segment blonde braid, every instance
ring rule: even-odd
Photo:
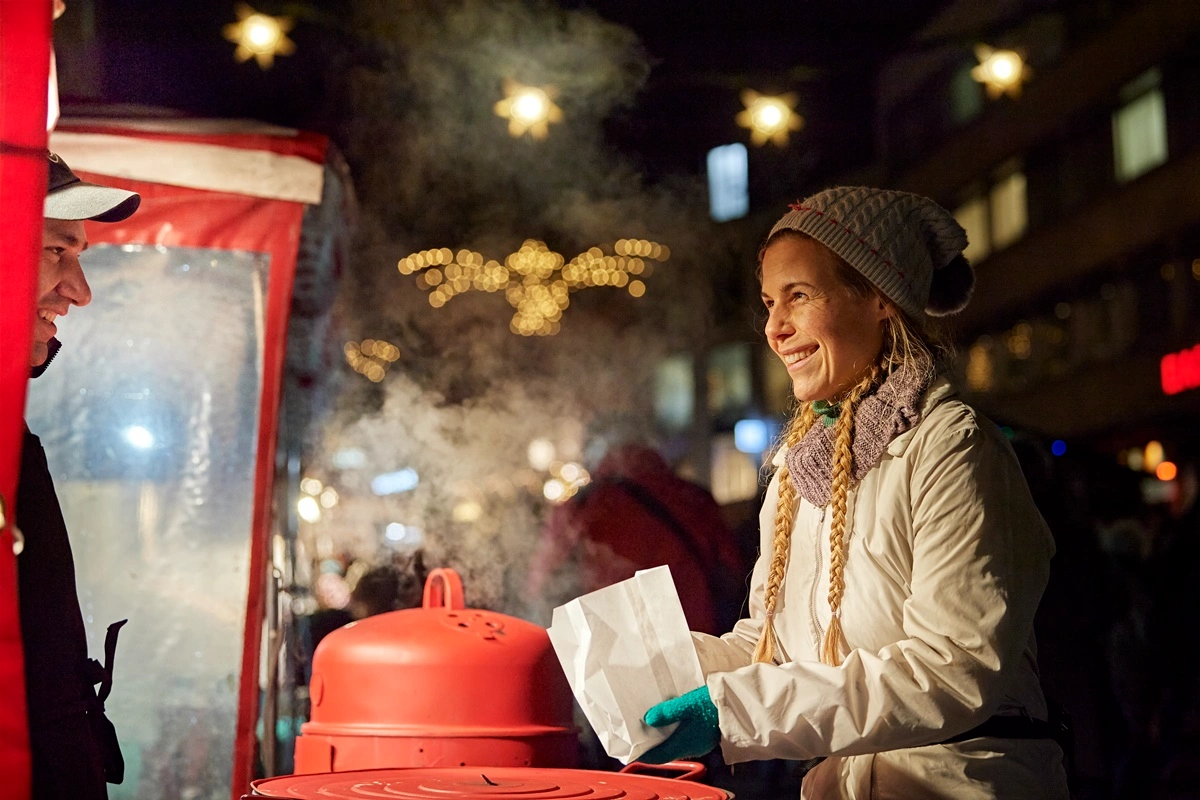
[[[880,375],[880,368],[876,365],[850,392],[842,402],[836,425],[831,484],[830,573],[828,601],[832,616],[823,643],[821,659],[824,663],[835,666],[841,663],[841,646],[844,640],[841,622],[841,603],[844,592],[845,543],[847,523],[847,501],[852,469],[852,456],[851,443],[855,413],[862,396],[870,390]]]
[[[778,498],[771,559],[764,596],[766,615],[761,633],[755,649],[753,659],[755,663],[773,663],[776,655],[776,636],[773,619],[788,560],[792,527],[797,508],[797,494],[786,464],[778,469]],[[786,450],[796,445],[814,424],[816,418],[810,403],[805,403],[798,414],[794,415],[783,438],[782,448]]]

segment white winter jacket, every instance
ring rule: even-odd
[[[753,572],[749,616],[722,638],[693,634],[712,698],[719,711],[723,756],[728,764],[757,759],[827,759],[806,775],[802,798],[1067,798],[1061,751],[1051,740],[973,739],[950,745],[933,744],[977,726],[991,716],[1022,714],[1045,720],[1048,711],[1038,682],[1032,621],[1048,576],[1054,541],[1033,502],[1014,453],[998,428],[956,398],[948,382],[938,381],[924,396],[920,423],[891,442],[881,461],[849,494],[842,626],[849,649],[839,667],[821,664],[819,654],[828,619],[829,514],[800,499],[786,573],[774,620],[780,646],[776,664],[751,664],[764,616],[763,597],[778,495],[778,476],[772,481],[760,514],[761,554]]]

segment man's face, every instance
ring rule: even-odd
[[[55,318],[67,313],[71,305],[84,306],[91,301],[91,292],[78,258],[88,245],[83,221],[45,219],[44,223],[43,244],[39,265],[37,298],[35,314],[31,366],[40,366],[48,358],[48,342],[56,333]]]

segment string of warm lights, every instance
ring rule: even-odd
[[[345,344],[343,350],[347,361],[354,370],[363,375],[373,382],[381,382],[386,374],[387,370],[400,356],[400,349],[384,340],[365,339],[360,342],[349,341]]]
[[[556,504],[564,503],[576,494],[585,486],[591,482],[591,475],[578,463],[553,461],[549,467],[550,477],[543,485],[542,493],[546,500]]]
[[[612,246],[613,254],[606,254],[600,247],[593,247],[568,261],[538,240],[526,240],[518,251],[507,256],[503,264],[495,260],[485,260],[481,253],[463,249],[456,254],[447,248],[424,250],[407,256],[398,262],[398,271],[405,276],[415,274],[418,287],[430,291],[429,302],[435,308],[443,307],[454,296],[471,291],[495,292],[502,291],[515,312],[510,323],[510,331],[524,336],[556,334],[559,330],[562,315],[570,303],[570,293],[586,288],[608,286],[624,289],[636,299],[646,294],[643,278],[653,273],[653,262],[668,261],[671,252],[667,246],[644,239],[620,239]]]

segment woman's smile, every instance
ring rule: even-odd
[[[819,346],[815,345],[809,348],[804,348],[787,352],[780,352],[779,354],[790,374],[795,369],[799,369],[819,350]]]

